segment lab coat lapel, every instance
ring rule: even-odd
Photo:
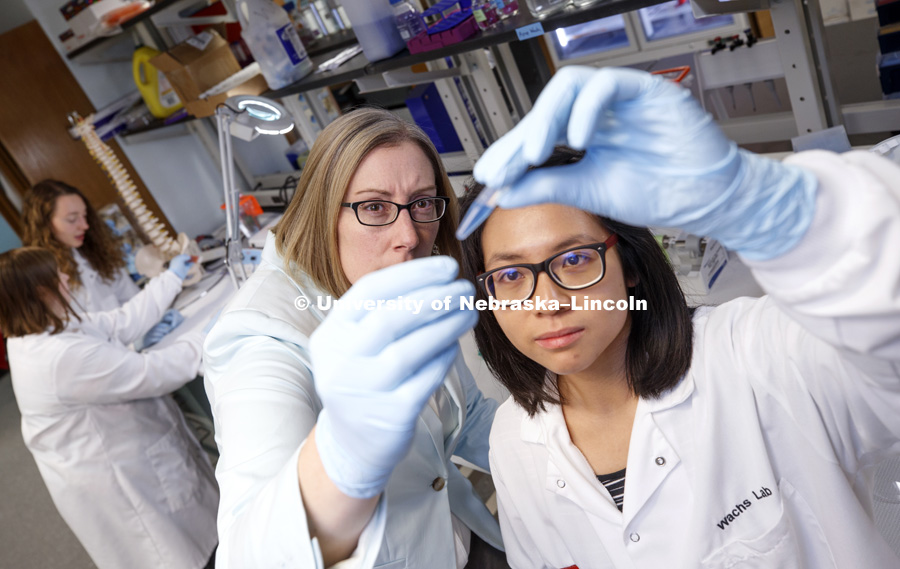
[[[536,433],[539,440],[548,450],[547,476],[545,482],[545,490],[558,497],[570,501],[588,513],[613,523],[619,523],[620,515],[614,503],[608,493],[604,491],[589,464],[580,451],[571,441],[560,405],[553,405],[544,413],[528,421],[538,422],[523,429],[523,439],[527,440],[533,435],[527,432],[537,426],[540,432]]]
[[[464,420],[463,409],[465,409],[465,395],[455,366],[450,368],[443,384],[433,395],[437,398],[443,398],[456,418],[456,426],[450,434],[444,439],[444,426],[436,409],[431,404],[427,404],[420,416],[425,424],[431,437],[437,453],[445,460],[451,456],[455,449],[456,443]]]
[[[637,406],[628,454],[623,511],[624,523],[626,527],[656,491],[668,475],[682,461],[657,423],[645,399],[640,399]]]
[[[431,404],[427,404],[420,414],[420,418],[424,423],[432,440],[435,450],[442,459],[446,459],[444,451],[443,432],[443,427],[439,417],[433,408]],[[440,395],[441,388],[436,392]]]
[[[444,395],[449,397],[451,404],[452,410],[456,417],[456,426],[449,436],[448,439],[454,442],[448,448],[455,449],[457,439],[464,423],[467,406],[466,395],[456,367],[457,363],[454,364],[447,376],[443,385],[445,389]],[[458,357],[457,362],[461,360]]]

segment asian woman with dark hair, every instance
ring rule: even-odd
[[[777,162],[743,151],[726,138],[686,90],[635,70],[566,68],[557,73],[524,121],[488,149],[474,169],[475,178],[492,188],[507,188],[482,228],[464,243],[464,265],[481,298],[494,300],[495,309],[481,314],[475,337],[488,366],[513,395],[497,411],[490,438],[490,459],[508,562],[513,569],[697,567],[706,568],[896,568],[900,562],[876,527],[871,513],[873,473],[879,464],[900,452],[900,258],[892,246],[900,237],[900,171],[895,164],[867,152],[804,152]],[[670,265],[648,231],[637,226],[677,227],[716,239],[741,256],[767,294],[689,311]],[[468,209],[484,187],[477,183],[462,202]],[[559,142],[585,151],[579,155],[552,150]]]
[[[690,366],[692,338],[691,314],[677,279],[665,254],[648,228],[632,226],[599,216],[593,216],[598,225],[617,236],[616,244],[606,255],[617,254],[622,265],[625,279],[634,285],[627,287],[628,295],[636,300],[644,300],[654,310],[632,312],[629,316],[631,333],[628,338],[626,354],[627,381],[637,396],[655,397],[676,384]],[[517,402],[532,415],[560,402],[559,394],[554,384],[546,382],[546,368],[519,351],[504,333],[493,312],[484,311],[474,331],[480,351],[491,371],[505,386]],[[485,272],[482,243],[484,225],[466,241],[463,250],[463,265],[465,274],[472,276]],[[567,148],[559,148],[543,166],[547,167],[575,163],[584,155]],[[476,184],[466,193],[462,206],[466,210],[484,186]],[[484,288],[476,285],[476,300],[488,300]],[[584,212],[568,212],[577,217],[588,214]]]

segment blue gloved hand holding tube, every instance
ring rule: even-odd
[[[176,274],[183,282],[185,279],[190,269],[195,263],[190,255],[182,254],[176,256],[169,261],[169,270]]]
[[[634,225],[679,227],[693,234],[712,236],[751,260],[771,259],[791,249],[805,233],[813,217],[817,181],[809,172],[738,149],[683,87],[647,73],[630,69],[573,67],[562,68],[543,90],[530,114],[486,151],[474,168],[474,177],[489,188],[510,187],[497,201],[501,207],[512,208],[548,202],[567,204]],[[574,164],[525,172],[529,166],[541,164],[560,143],[586,152],[584,159]]]
[[[173,330],[184,321],[183,315],[178,311],[174,309],[169,309],[163,316],[157,324],[156,324],[144,335],[142,343],[142,349],[145,349],[159,342],[162,338]]]
[[[460,310],[460,297],[474,295],[474,288],[469,282],[455,279],[459,267],[450,257],[431,257],[402,263],[365,275],[350,289],[311,336],[310,346],[316,390],[324,407],[318,418],[315,434],[318,451],[327,475],[344,494],[358,498],[374,497],[383,490],[393,469],[409,451],[419,415],[431,395],[441,384],[458,351],[457,338],[475,325],[477,313]],[[392,300],[401,296],[406,306],[374,310],[364,306],[366,301]]]

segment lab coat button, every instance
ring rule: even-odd
[[[637,533],[631,533],[630,536],[629,535],[631,541],[636,543],[637,542],[640,540],[640,535]]]
[[[438,478],[435,478],[431,485],[434,490],[436,491],[440,491],[444,488],[445,484],[445,480],[441,477],[436,477]]]
[[[666,461],[665,458],[660,456],[655,459],[655,463],[660,466],[661,466],[665,465]]]
[[[563,488],[566,486],[566,482],[564,480],[560,479],[558,480],[557,481],[557,485],[559,488]]]

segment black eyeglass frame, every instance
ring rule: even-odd
[[[342,202],[341,206],[353,209],[358,222],[362,225],[372,227],[380,227],[393,224],[399,217],[401,211],[408,210],[412,221],[419,223],[431,223],[439,221],[446,214],[450,200],[450,198],[445,196],[425,196],[416,199],[404,205],[394,202],[386,200],[366,200],[355,202]],[[363,222],[359,217],[358,208],[363,204],[368,203],[386,203],[394,205],[397,208],[395,217],[389,222],[381,224],[372,224]],[[421,221],[414,218],[412,214],[411,206],[424,199],[441,200],[444,204],[444,209],[440,216],[433,220]]]
[[[530,299],[535,291],[540,273],[544,272],[559,286],[566,290],[580,290],[595,285],[605,277],[606,268],[605,253],[617,243],[618,239],[617,234],[611,234],[604,242],[600,242],[575,246],[556,253],[541,262],[532,264],[518,263],[507,265],[490,270],[477,276],[476,280],[479,286],[486,296],[490,298],[495,298],[488,289],[487,282],[488,277],[499,271],[512,268],[524,268],[530,270],[533,276],[531,292],[524,298],[513,300],[508,302],[518,302]],[[583,285],[571,286],[562,283],[550,269],[551,262],[558,257],[567,253],[582,249],[593,249],[599,251],[601,263],[601,271],[600,276],[591,282]]]

